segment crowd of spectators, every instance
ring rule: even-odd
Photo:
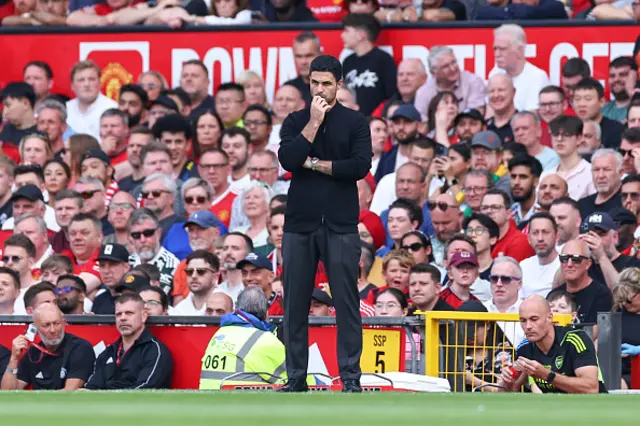
[[[634,347],[640,344],[637,322],[640,306],[640,184],[640,101],[637,96],[638,66],[630,56],[616,57],[609,65],[610,100],[584,59],[572,58],[563,64],[560,87],[551,84],[546,73],[525,59],[526,33],[519,25],[506,24],[493,31],[496,64],[487,81],[460,68],[452,48],[433,46],[427,59],[430,78],[421,60],[407,59],[396,66],[391,56],[375,46],[381,24],[368,13],[345,16],[342,40],[353,53],[344,60],[344,83],[336,95],[342,104],[369,116],[374,161],[368,176],[357,183],[362,247],[358,285],[362,316],[406,316],[418,311],[467,309],[476,300],[489,312],[517,312],[522,299],[534,293],[549,298],[556,312],[573,313],[576,322],[595,323],[597,311],[623,310],[623,339]],[[136,84],[123,85],[116,101],[100,93],[101,68],[89,60],[77,62],[70,71],[72,100],[56,93],[51,66],[41,61],[24,65],[24,81],[9,82],[1,92],[4,122],[0,135],[0,249],[0,315],[37,313],[42,304],[56,304],[64,314],[118,314],[119,305],[136,305],[125,315],[224,315],[231,312],[244,287],[259,287],[268,301],[268,316],[283,315],[282,241],[291,173],[279,164],[280,127],[288,115],[309,105],[309,63],[322,52],[322,41],[311,32],[302,32],[292,43],[299,76],[279,87],[270,106],[261,76],[250,71],[208,93],[210,71],[199,59],[183,62],[178,87],[169,88],[166,77],[152,70],[141,74]],[[70,14],[67,22],[139,22],[181,9],[142,6],[85,6]],[[333,315],[333,305],[323,263],[319,263],[310,315]],[[521,329],[505,328],[505,336],[514,347],[524,337]],[[363,13],[370,2],[350,2],[348,7]],[[439,5],[432,6],[443,17],[458,15]],[[214,2],[220,11],[233,5],[224,0]],[[55,316],[59,314],[45,310],[35,318]],[[279,5],[274,16],[282,16],[287,6]],[[106,7],[128,13],[101,13]],[[385,19],[395,16],[392,7]]]
[[[194,0],[187,1],[163,0],[0,0],[0,20],[2,26],[61,26],[90,27],[122,25],[161,25],[176,29],[188,25],[244,25],[277,22],[338,22],[348,14],[368,14],[381,23],[408,22],[442,22],[476,20],[569,20],[635,20],[640,14],[637,1],[629,0],[600,0],[593,2],[585,0],[502,0],[473,1],[469,0],[426,0],[418,1],[396,0]]]

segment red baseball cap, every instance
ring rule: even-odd
[[[449,266],[458,266],[464,264],[470,264],[474,266],[478,267],[478,263],[476,255],[470,252],[466,251],[455,252],[454,254],[449,262]]]
[[[377,250],[385,244],[386,236],[384,226],[379,216],[376,214],[368,210],[361,211],[359,216],[359,220],[367,229],[371,235],[373,239],[373,244],[376,250]]]

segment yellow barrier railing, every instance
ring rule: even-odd
[[[425,356],[426,368],[425,372],[427,376],[448,378],[453,391],[467,391],[479,386],[496,382],[502,368],[510,366],[515,359],[515,350],[524,336],[519,320],[519,314],[487,313],[444,311],[415,312],[425,318]],[[554,315],[554,323],[565,326],[571,323],[571,315]],[[488,387],[484,390],[494,390],[495,388]]]

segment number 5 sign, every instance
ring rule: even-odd
[[[380,373],[404,371],[405,351],[405,333],[403,329],[381,328],[363,329],[363,351],[361,359],[361,368],[363,373]]]

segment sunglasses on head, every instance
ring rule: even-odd
[[[589,258],[585,256],[580,255],[576,255],[560,254],[559,259],[561,263],[566,263],[570,260],[575,264],[581,264],[584,260],[588,260]]]
[[[141,231],[135,232],[131,232],[130,234],[133,239],[138,240],[142,237],[140,236],[146,236],[144,237],[148,238],[154,235],[154,234],[157,230],[157,228],[153,229],[149,229]]]
[[[151,191],[142,191],[141,194],[143,199],[148,199],[151,194],[154,198],[159,198],[163,193],[167,193],[170,191],[162,190],[153,190]]]
[[[404,250],[415,252],[416,252],[425,247],[423,244],[419,243],[412,243],[414,244],[400,246]]]
[[[214,272],[212,269],[208,268],[186,268],[185,271],[187,275],[188,276],[192,276],[195,271],[196,275],[201,277],[205,275],[208,272]]]
[[[93,197],[96,193],[100,192],[100,190],[91,190],[93,191],[89,191],[81,192],[80,194],[84,200],[87,200]]]
[[[190,196],[186,196],[185,199],[184,198],[186,204],[192,204],[195,202],[200,204],[204,204],[206,201],[206,197],[202,196],[198,196],[194,197]]]
[[[17,263],[21,261],[22,259],[22,257],[18,256],[3,256],[2,259],[3,262],[7,263],[11,261],[13,263]]]
[[[77,288],[72,286],[64,286],[66,287],[56,288],[55,287],[54,292],[56,295],[64,293],[68,293],[72,291],[79,291],[81,290]]]
[[[435,210],[436,207],[442,211],[445,212],[450,208],[455,209],[458,207],[453,205],[448,205],[447,203],[442,201],[438,202],[432,201],[427,201],[427,205],[430,211],[431,210]]]
[[[514,281],[519,281],[521,278],[513,276],[497,275],[490,275],[489,278],[490,282],[495,285],[499,282],[500,282],[504,285],[509,285]]]

